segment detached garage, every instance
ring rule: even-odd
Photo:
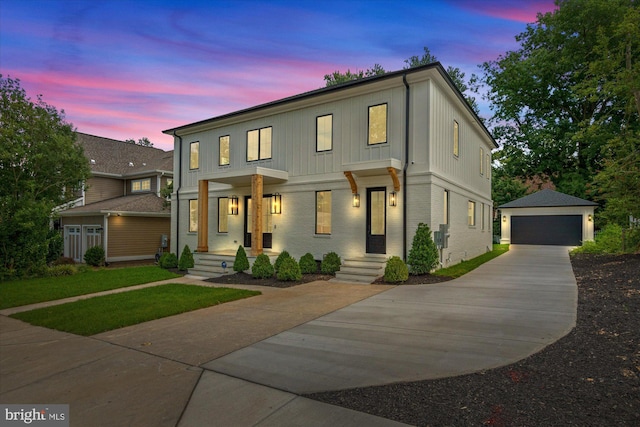
[[[539,245],[579,246],[583,242],[594,238],[593,216],[596,203],[552,190],[546,189],[497,207],[501,210],[501,243]]]

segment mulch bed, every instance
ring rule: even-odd
[[[208,282],[222,284],[240,284],[266,286],[281,288],[285,288],[294,286],[319,280],[329,280],[335,277],[327,274],[303,274],[301,281],[281,281],[274,277],[266,279],[255,279],[252,275],[238,271],[238,273],[226,275],[220,277],[207,279],[204,281]]]
[[[421,381],[314,394],[307,397],[410,424],[422,426],[543,426],[567,425],[588,426],[640,426],[640,255],[603,256],[583,254],[572,257],[572,264],[578,284],[579,296],[576,328],[566,336],[534,355],[515,364],[474,374],[437,380]]]

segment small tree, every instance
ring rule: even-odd
[[[250,267],[248,259],[245,251],[242,245],[240,245],[237,250],[234,262],[233,270],[237,272],[242,272],[248,270]]]
[[[178,259],[176,255],[172,253],[166,252],[160,257],[160,259],[158,263],[161,268],[165,269],[176,268],[178,265]]]
[[[277,279],[284,281],[297,281],[302,279],[302,273],[299,265],[294,258],[288,257],[283,259],[280,265],[280,269],[277,271]]]
[[[280,270],[280,267],[283,261],[288,258],[291,258],[290,254],[285,250],[279,254],[274,264],[274,269],[276,273]]]
[[[184,271],[188,270],[188,268],[193,268],[194,266],[194,258],[192,253],[188,245],[185,245],[185,246],[179,260],[178,265],[179,270]]]
[[[274,273],[274,269],[272,265],[268,256],[264,253],[258,255],[252,267],[252,277],[260,279],[269,278],[273,277]]]
[[[431,231],[428,225],[423,223],[419,223],[417,230],[414,236],[411,249],[408,258],[409,270],[412,275],[428,274],[438,265],[438,250],[431,236]]]
[[[392,283],[403,282],[407,280],[409,276],[409,272],[407,266],[402,259],[397,256],[392,256],[387,262],[385,269],[384,276],[384,281],[388,283]]]
[[[312,254],[311,253],[307,253],[301,257],[299,264],[302,274],[312,274],[317,272],[317,264]]]
[[[321,272],[327,274],[335,274],[340,268],[341,264],[341,260],[337,253],[333,252],[328,252],[325,256],[321,264]]]

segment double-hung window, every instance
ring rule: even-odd
[[[316,124],[316,152],[328,151],[332,150],[332,144],[333,128],[332,124],[333,114],[326,115],[317,117]]]
[[[387,142],[387,103],[369,107],[368,118],[368,145],[373,145]]]
[[[226,135],[219,138],[219,166],[230,165],[230,136]]]
[[[199,142],[192,142],[190,145],[190,152],[189,169],[191,170],[198,169],[199,167]]]
[[[259,129],[251,130],[247,132],[247,161],[254,161],[266,159],[270,159],[272,156],[272,126]]]
[[[331,234],[331,191],[316,191],[316,221],[315,234]]]

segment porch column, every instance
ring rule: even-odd
[[[263,253],[263,226],[262,221],[263,199],[263,176],[259,174],[254,174],[252,177],[252,191],[251,195],[252,205],[252,226],[251,235],[252,239],[251,246],[251,255],[256,256]]]
[[[198,184],[198,228],[197,239],[198,243],[197,248],[197,252],[208,252],[208,194],[209,196],[208,187],[208,180],[200,180]]]

